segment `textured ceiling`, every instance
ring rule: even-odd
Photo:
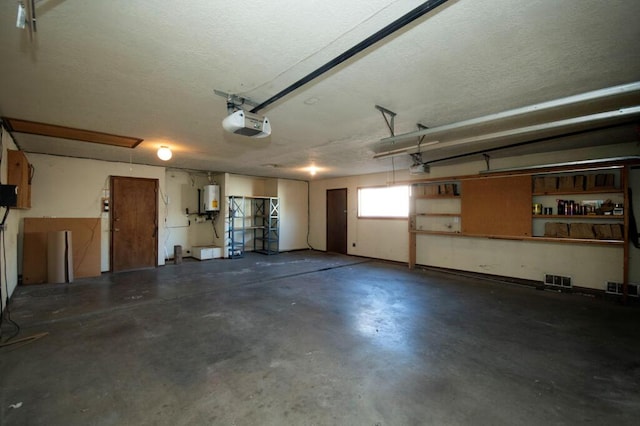
[[[388,148],[379,142],[390,134],[376,103],[395,112],[395,134],[415,131],[417,122],[433,128],[538,103],[640,80],[640,25],[640,1],[452,0],[260,112],[272,121],[272,136],[260,140],[224,133],[220,123],[227,113],[225,99],[213,94],[214,89],[264,101],[422,3],[408,0],[234,1],[193,0],[182,6],[167,0],[90,2],[78,0],[43,0],[36,3],[38,31],[32,42],[27,31],[15,28],[17,2],[4,0],[0,5],[0,115],[145,139],[135,150],[61,139],[14,133],[17,143],[27,151],[202,170],[308,179],[301,169],[313,164],[322,169],[317,178],[389,171],[393,164],[389,158],[373,159],[375,153]],[[553,112],[564,117],[640,105],[640,94],[621,99]],[[624,142],[600,134],[599,139],[569,137],[564,144],[545,144],[543,149],[560,149],[589,144]],[[440,157],[482,150],[471,142],[443,150]],[[165,164],[155,157],[155,150],[163,143],[174,150],[174,158]],[[637,132],[616,132],[615,137],[637,138]],[[496,128],[469,129],[470,134],[500,130]],[[518,126],[538,123],[532,115],[530,123],[525,116]],[[406,154],[394,166],[410,161]]]

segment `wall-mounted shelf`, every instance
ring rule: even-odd
[[[625,194],[626,182],[626,172],[624,168],[571,171],[532,176],[532,186],[534,190],[531,203],[538,205],[538,212],[542,205],[543,211],[548,210],[554,214],[536,214],[532,216],[533,236],[551,240],[579,242],[592,241],[595,245],[602,241],[609,241],[601,244],[625,244],[626,216],[622,207],[620,214],[612,214],[614,205],[627,205]],[[606,202],[612,203],[608,205],[611,210],[605,210]],[[546,191],[534,191],[543,187]],[[561,196],[571,199],[560,199]]]
[[[632,164],[628,161],[615,162],[611,161],[573,169],[571,165],[542,167],[530,169],[410,182],[411,190],[409,221],[409,267],[416,265],[416,238],[427,238],[431,235],[442,237],[462,237],[509,240],[536,243],[604,246],[622,248],[623,282],[626,290],[629,277],[629,224],[628,171]],[[572,212],[581,214],[559,214],[558,201],[565,202],[572,206]],[[537,214],[541,206],[551,210],[552,214]],[[449,184],[449,193],[442,193],[442,187]]]
[[[624,221],[624,215],[555,215],[533,214],[532,217],[534,219],[547,219],[570,220],[603,220]]]
[[[559,243],[580,244],[610,245],[621,245],[625,244],[625,240],[612,240],[598,239],[566,238],[544,237],[531,237],[526,240],[534,241]]]
[[[463,236],[460,232],[444,231],[438,231],[418,230],[414,230],[412,231],[408,231],[412,234],[423,235],[438,235],[457,236]]]
[[[595,194],[623,194],[624,192],[618,189],[614,189],[610,190],[586,190],[578,192],[574,191],[552,192],[533,192],[532,195],[535,196],[548,196],[569,195],[590,194],[594,195]]]
[[[460,198],[460,195],[415,195],[416,200],[417,199],[456,199]]]
[[[624,244],[624,241],[620,240],[581,239],[567,238],[534,237],[516,236],[498,236],[487,234],[488,235],[468,234],[457,232],[446,232],[434,231],[417,230],[409,232],[412,234],[421,235],[437,235],[457,237],[492,239],[522,241],[541,242],[548,242],[566,244],[582,244],[605,245],[613,245],[620,246]]]
[[[424,216],[443,217],[459,217],[462,215],[458,213],[416,213],[416,216]]]
[[[410,266],[415,265],[416,249],[416,235],[455,235],[461,233],[461,205],[460,186],[459,182],[452,180],[436,182],[417,183],[411,184],[411,193],[408,225],[410,245]]]

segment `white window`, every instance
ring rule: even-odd
[[[409,185],[397,186],[358,188],[358,217],[363,218],[407,218],[409,210]]]

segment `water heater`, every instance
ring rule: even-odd
[[[203,209],[205,212],[220,211],[220,189],[219,185],[205,185],[203,188]]]

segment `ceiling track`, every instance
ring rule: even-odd
[[[406,26],[417,19],[430,12],[448,0],[431,0],[425,2],[362,41],[299,80],[287,87],[252,109],[251,112],[256,113],[297,89],[313,80],[332,69],[390,35]]]

